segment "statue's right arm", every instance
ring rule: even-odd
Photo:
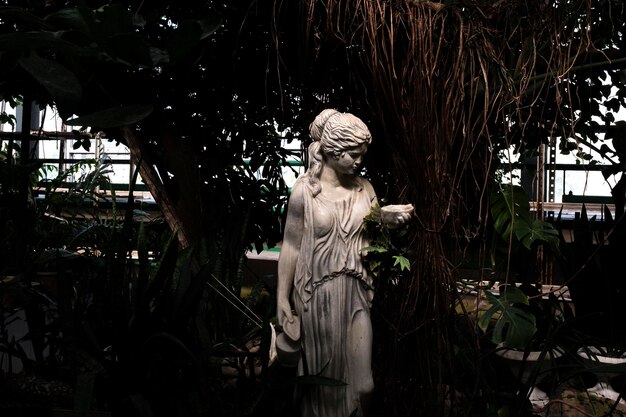
[[[296,182],[290,195],[286,220],[282,244],[278,264],[277,297],[277,319],[279,324],[282,325],[285,319],[292,323],[293,319],[292,308],[290,302],[290,295],[292,290],[297,261],[300,251],[303,236],[304,222],[304,186],[300,182]]]

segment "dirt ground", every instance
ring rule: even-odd
[[[616,404],[615,401],[584,392],[568,389],[561,393],[560,398],[551,400],[548,404],[538,415],[548,417],[583,417],[587,416],[600,417],[598,416],[626,417],[626,402],[623,400]]]

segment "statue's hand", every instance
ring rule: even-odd
[[[285,320],[292,324],[294,321],[294,317],[291,306],[288,299],[281,299],[277,301],[277,320],[280,325],[284,327]]]
[[[414,206],[411,204],[406,204],[404,205],[389,205],[381,207],[381,217],[382,221],[387,227],[394,228],[400,227],[405,224],[413,217],[414,213]]]

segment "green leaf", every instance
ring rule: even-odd
[[[491,338],[492,342],[496,344],[503,343],[507,346],[513,348],[524,348],[530,341],[532,337],[536,332],[536,318],[532,313],[519,307],[520,304],[525,305],[529,304],[528,297],[519,289],[515,287],[503,286],[499,297],[487,290],[484,291],[487,301],[490,305],[489,309],[483,313],[478,322],[478,326],[483,332],[487,332],[490,324],[495,321]]]
[[[0,35],[0,50],[25,51],[35,50],[41,48],[51,48],[69,55],[78,56],[97,56],[97,51],[90,47],[81,47],[61,39],[61,35],[65,32],[17,32],[15,33],[9,33]]]
[[[368,267],[370,271],[374,276],[378,276],[380,267],[382,264],[382,262],[378,261],[370,260],[372,261],[368,261]]]
[[[508,417],[511,415],[507,406],[505,406],[497,410],[497,416],[500,417]]]
[[[155,67],[159,65],[159,64],[168,63],[170,59],[168,53],[165,51],[159,48],[154,47],[150,47],[150,54],[153,68],[154,67]]]
[[[78,79],[75,74],[56,62],[43,58],[32,52],[28,57],[19,58],[20,65],[36,79],[50,94],[53,99],[60,109],[72,109],[79,103],[82,97],[82,87]]]
[[[198,22],[202,30],[201,34],[200,39],[205,39],[214,33],[222,24],[223,20],[221,16],[217,13],[213,13],[212,15],[206,18],[199,21]]]
[[[137,65],[145,67],[150,67],[153,65],[152,50],[150,46],[146,41],[143,36],[135,33],[125,33],[110,37],[102,43],[103,47],[113,59],[124,64]]]
[[[176,29],[169,40],[167,46],[171,62],[175,62],[179,60],[189,53],[197,44],[200,39],[202,32],[201,26],[195,21],[183,21]]]
[[[530,209],[528,197],[522,187],[515,185],[509,185],[493,193],[491,205],[491,212],[493,220],[493,228],[500,237],[506,241],[514,238],[514,242],[518,242],[528,249],[531,249],[533,243],[537,241],[551,244],[557,252],[559,243],[558,232],[550,223],[541,220],[533,219],[533,215]]]
[[[523,241],[525,237],[531,234],[530,224],[523,221],[517,220],[512,222],[513,232],[514,237],[519,241]]]
[[[66,8],[55,12],[45,17],[45,21],[50,24],[64,29],[67,28],[80,32],[84,34],[89,34],[91,31],[88,23],[85,19],[79,8]]]
[[[605,180],[609,178],[611,176],[623,172],[623,168],[620,164],[616,164],[614,165],[606,166],[601,169],[602,174]]]
[[[133,14],[129,11],[127,7],[119,3],[111,3],[113,4],[106,5],[99,9],[93,14],[97,22],[97,32],[101,38],[105,38],[106,36],[115,35],[126,33],[131,33],[135,30],[133,23]]]
[[[185,57],[188,54],[197,46],[200,41],[205,39],[215,32],[221,26],[222,20],[219,15],[216,14],[206,19],[198,21],[192,20],[182,21],[173,33],[168,42],[167,47],[171,62],[174,63]]]
[[[536,332],[536,319],[533,314],[517,307],[510,306],[506,310],[501,318],[496,322],[492,336],[492,342],[496,344],[503,343],[507,346],[513,348],[525,348],[528,344],[533,336]]]
[[[6,15],[10,16],[17,17],[21,20],[41,29],[49,29],[49,26],[45,20],[38,17],[33,14],[28,12],[25,7],[19,7],[9,6],[3,5],[0,9],[0,15]]]
[[[129,105],[127,106],[122,106],[109,108],[86,115],[72,119],[66,120],[63,122],[68,125],[79,126],[86,126],[103,128],[118,127],[133,124],[145,118],[152,112],[153,108],[151,105]]]
[[[527,195],[522,187],[515,185],[507,185],[497,192],[492,196],[491,211],[494,221],[494,228],[499,235],[505,240],[509,240],[511,228],[516,236],[523,229],[527,228],[532,220],[532,215],[530,211],[530,206]]]
[[[551,244],[558,253],[559,237],[559,232],[552,224],[541,220],[534,220],[529,227],[528,232],[521,241],[524,246],[529,249],[535,241],[545,242]]]
[[[393,266],[395,266],[399,265],[401,270],[402,271],[406,270],[410,270],[410,264],[409,260],[405,257],[400,255],[394,255],[393,257],[395,261]]]
[[[369,253],[386,253],[389,251],[386,247],[378,245],[371,245],[365,247],[361,249],[362,252],[367,255]]]

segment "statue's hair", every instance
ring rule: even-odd
[[[311,137],[314,141],[320,141],[327,121],[332,116],[340,113],[335,109],[325,109],[317,115],[313,122],[309,126],[309,130]]]
[[[321,144],[323,152],[334,156],[338,156],[344,151],[355,148],[363,144],[370,145],[372,138],[369,129],[361,119],[350,113],[343,113],[337,112],[329,117],[324,126],[323,132],[321,136]]]
[[[316,196],[321,190],[319,179],[321,175],[324,154],[330,157],[339,157],[343,151],[355,148],[363,144],[370,144],[372,139],[368,128],[362,120],[350,113],[342,113],[334,109],[326,109],[319,113],[309,127],[310,134],[313,141],[308,148],[309,164],[307,172],[308,180],[313,190],[313,196]]]

